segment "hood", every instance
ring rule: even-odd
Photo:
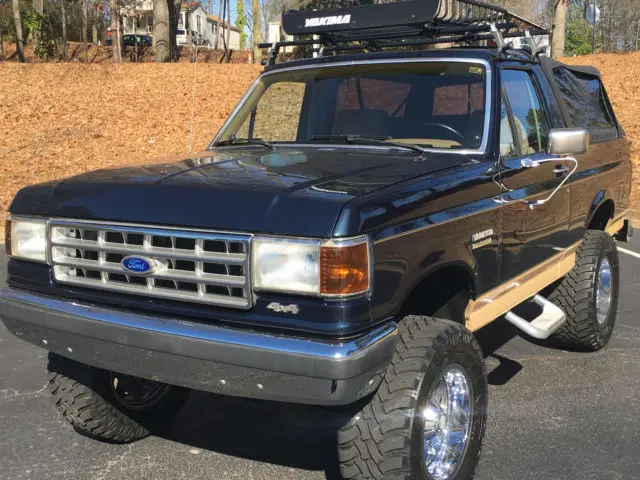
[[[12,213],[54,217],[234,231],[271,233],[313,237],[330,237],[343,206],[354,198],[371,193],[402,181],[468,162],[465,156],[429,153],[421,157],[410,151],[360,147],[356,148],[338,147],[279,148],[274,151],[254,146],[225,148],[190,156],[175,163],[141,167],[95,171],[60,181],[28,187],[20,191],[9,208]]]

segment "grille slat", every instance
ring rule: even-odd
[[[178,257],[182,260],[189,260],[191,261],[204,260],[211,262],[218,262],[226,264],[243,264],[246,260],[246,254],[240,253],[229,253],[204,251],[200,254],[195,253],[197,250],[188,250],[167,248],[150,246],[148,247],[136,245],[126,245],[106,242],[102,243],[77,239],[59,238],[52,238],[52,245],[57,246],[72,247],[125,255],[138,255],[165,258],[169,258]]]
[[[197,282],[207,284],[226,286],[243,287],[246,283],[246,277],[242,276],[225,275],[204,273],[197,275],[195,271],[191,272],[172,269],[167,272],[162,272],[147,274],[143,276],[147,278],[162,279],[172,281]],[[86,270],[90,269],[103,273],[112,273],[123,274],[122,266],[118,263],[105,262],[103,263],[78,258],[62,257],[57,257],[54,265],[61,266],[79,268]]]
[[[59,282],[112,291],[230,307],[247,309],[252,306],[249,265],[251,235],[247,235],[212,232],[193,232],[150,227],[124,226],[79,221],[53,220],[51,227],[51,258],[55,280]],[[140,256],[149,259],[154,265],[154,270],[146,274],[138,274],[125,270],[120,262],[127,256]]]

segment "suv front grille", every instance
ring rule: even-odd
[[[50,229],[51,248],[50,257],[56,282],[86,287],[174,300],[202,303],[248,310],[252,305],[249,265],[251,235],[186,231],[151,227],[106,224],[80,221],[53,220]],[[121,262],[128,256],[135,256],[150,260],[155,267],[150,273],[138,274],[125,270]]]

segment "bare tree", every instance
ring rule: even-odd
[[[67,24],[67,0],[60,0],[61,14],[62,31],[63,51],[63,61],[68,61],[68,47]]]
[[[12,4],[14,23],[15,27],[16,45],[16,49],[18,56],[19,61],[25,63],[24,50],[24,44],[22,28],[21,16],[20,9],[19,0],[12,0]]]
[[[167,62],[171,61],[170,28],[170,21],[169,2],[166,0],[154,0],[153,5],[153,14],[154,20],[153,25],[154,31],[155,53],[155,60],[158,62]]]
[[[118,0],[109,0],[109,9],[111,37],[112,51],[112,57],[113,63],[121,63],[122,59],[121,50],[121,41],[120,28],[119,9]],[[60,0],[63,2],[66,0]]]
[[[177,37],[178,23],[180,15],[182,0],[168,0],[169,8],[170,34],[170,42],[172,53],[172,60],[177,61],[180,57],[180,51],[177,44]]]
[[[569,0],[554,0],[555,4],[552,31],[552,36],[551,53],[553,58],[558,58],[564,56],[565,40],[565,31],[567,11],[569,6]]]
[[[229,0],[225,0],[227,4],[226,11],[227,9],[226,30],[226,49],[229,51],[230,47],[231,17],[231,11],[230,13],[231,8]]]
[[[88,50],[87,41],[88,19],[87,4],[87,0],[81,0],[82,16],[82,30],[81,35],[83,46],[84,56],[84,60],[86,64],[87,61]]]
[[[217,49],[219,48],[219,42],[221,35],[221,23],[223,23],[223,20],[221,16],[222,15],[222,11],[223,1],[225,0],[218,0],[218,16],[217,14],[218,21],[216,29],[216,37],[214,43],[214,48]]]
[[[43,15],[44,11],[44,0],[32,0],[32,7],[33,11],[37,12],[38,14]],[[37,37],[32,33],[34,32],[30,32],[30,34],[29,34],[32,38],[34,49],[34,51],[37,46]]]
[[[176,39],[178,27],[178,22],[181,6],[181,0],[153,0],[153,11],[154,23],[153,28],[154,34],[155,60],[158,62],[168,62],[178,59],[180,54],[177,44]]]
[[[252,28],[253,46],[253,59],[254,63],[261,63],[262,57],[262,50],[258,47],[262,40],[261,24],[260,5],[260,0],[252,0],[252,16],[253,24]]]

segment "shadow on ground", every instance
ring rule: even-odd
[[[354,412],[342,411],[333,411],[327,408],[225,397],[194,391],[185,406],[171,426],[162,436],[167,439],[202,449],[236,457],[285,466],[298,469],[324,472],[328,480],[340,479],[335,441],[337,432]]]

